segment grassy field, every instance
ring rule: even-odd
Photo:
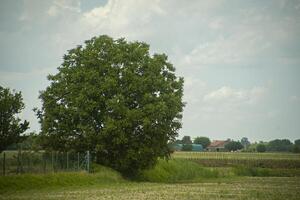
[[[77,200],[82,199],[143,199],[173,199],[254,199],[281,199],[299,199],[300,193],[300,178],[287,178],[283,177],[279,178],[270,177],[266,178],[254,177],[242,177],[244,178],[220,179],[212,179],[205,181],[194,183],[180,183],[175,184],[136,182],[126,182],[110,185],[104,184],[76,187],[75,186],[50,188],[28,190],[12,191],[0,195],[0,199],[67,199]]]
[[[66,172],[42,174],[31,174],[0,176],[0,199],[70,199],[74,200],[79,199],[183,199],[289,199],[299,199],[300,195],[300,168],[263,168],[240,165],[231,167],[206,167],[195,162],[203,158],[191,159],[182,155],[189,155],[194,153],[183,153],[172,156],[183,156],[179,158],[174,158],[168,161],[163,160],[159,160],[158,164],[152,169],[146,170],[131,180],[123,178],[119,173],[111,169],[97,165],[93,165],[93,169],[94,173],[78,172]],[[262,160],[270,160],[284,163],[287,161],[299,161],[295,158],[288,160],[281,159],[279,155],[269,155],[274,157]],[[230,153],[231,159],[239,160],[234,157],[234,153]]]

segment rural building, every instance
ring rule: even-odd
[[[227,144],[231,141],[229,140],[215,140],[207,147],[207,151],[226,151],[225,146]]]

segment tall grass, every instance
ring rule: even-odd
[[[152,169],[146,170],[141,173],[138,178],[138,180],[142,181],[159,182],[169,183],[194,181],[206,178],[217,178],[219,175],[218,171],[214,169],[209,169],[201,167],[200,165],[194,162],[185,160],[178,160],[174,159],[169,161],[163,160],[159,160],[156,166]]]
[[[53,187],[83,186],[86,185],[100,185],[120,183],[125,181],[119,173],[111,169],[101,166],[97,165],[93,167],[94,173],[80,172],[63,172],[47,174],[28,174],[18,175],[0,176],[0,193],[8,191],[12,191],[30,189],[37,189]]]

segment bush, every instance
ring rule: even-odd
[[[179,182],[193,181],[205,178],[217,178],[219,175],[218,171],[213,169],[209,169],[201,167],[200,165],[194,162],[186,160],[168,160],[170,161],[163,160],[159,160],[159,161],[156,166],[152,169],[146,170],[141,173],[137,179],[141,181],[160,182],[164,182],[168,183]]]

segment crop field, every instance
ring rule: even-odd
[[[173,184],[153,183],[138,183],[134,182],[122,183],[111,185],[98,185],[77,187],[52,188],[37,190],[15,191],[0,195],[0,199],[67,199],[77,200],[86,199],[147,199],[151,200],[162,199],[221,199],[282,199],[299,199],[300,193],[300,178],[266,178],[242,177],[244,178],[212,180],[206,182]]]
[[[290,153],[260,153],[232,152],[176,152],[172,154],[173,159],[174,158],[197,159],[228,159],[247,160],[251,159],[258,160],[266,160],[264,159],[271,160],[299,160],[300,162],[300,154]]]
[[[176,152],[172,154],[172,159],[179,159],[192,160],[204,166],[211,167],[228,167],[237,166],[241,165],[251,167],[277,168],[283,168],[288,169],[292,168],[295,169],[300,168],[300,154],[290,153],[255,153],[233,152]]]

